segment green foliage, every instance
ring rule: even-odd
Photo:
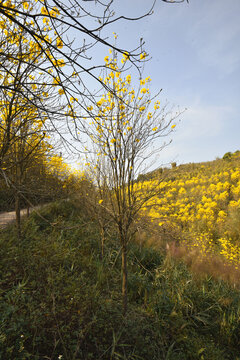
[[[223,159],[226,160],[230,160],[231,159],[233,154],[230,152],[228,152],[224,154]]]
[[[61,201],[45,207],[41,210],[42,218],[33,213],[24,225],[24,235],[21,243],[17,242],[14,226],[0,232],[0,310],[1,314],[0,337],[0,359],[39,360],[44,358],[70,360],[110,359],[114,360],[127,359],[165,359],[172,360],[195,359],[216,359],[223,360],[238,359],[240,345],[239,334],[240,292],[229,287],[226,283],[207,278],[197,281],[184,265],[149,248],[132,243],[129,247],[129,310],[126,317],[122,317],[121,294],[121,262],[118,245],[113,236],[106,241],[105,259],[100,260],[100,251],[99,236],[96,224],[86,218],[81,204],[70,201]]]

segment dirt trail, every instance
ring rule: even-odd
[[[0,228],[2,228],[4,227],[11,222],[15,221],[16,218],[15,211],[10,211],[12,212],[8,212],[0,213]],[[21,216],[26,215],[27,213],[27,209],[22,209],[21,212]],[[30,209],[30,212],[34,210],[32,209]]]

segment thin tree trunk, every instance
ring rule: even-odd
[[[21,221],[20,204],[20,200],[19,195],[20,194],[16,193],[15,198],[15,207],[16,219],[16,223],[18,239],[20,240],[21,238]]]
[[[127,300],[128,302],[127,295],[127,279],[128,275],[127,268],[127,246],[125,238],[122,242],[122,298],[123,314],[125,317],[127,310]]]
[[[105,236],[105,230],[103,227],[101,230],[101,257],[103,260],[104,256],[104,250]]]

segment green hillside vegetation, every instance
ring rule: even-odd
[[[128,280],[129,305],[127,315],[122,317],[121,292],[121,261],[115,231],[111,230],[105,244],[105,255],[101,260],[100,234],[95,220],[87,216],[82,201],[60,201],[44,207],[41,211],[41,217],[34,213],[23,223],[23,237],[20,242],[16,241],[16,231],[13,224],[0,232],[0,274],[1,279],[0,302],[1,321],[0,330],[0,360],[53,359],[71,360],[110,359],[157,359],[179,360],[188,359],[227,360],[240,359],[240,326],[239,322],[240,308],[240,292],[223,281],[215,280],[208,276],[198,278],[188,270],[185,264],[174,259],[162,249],[156,250],[146,245],[150,231],[145,242],[140,242],[138,236],[129,246],[128,269],[129,273]]]

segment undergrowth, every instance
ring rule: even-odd
[[[217,281],[208,277],[196,279],[182,262],[176,261],[162,252],[134,243],[130,244],[128,261],[129,271],[128,291],[129,301],[129,309],[126,317],[122,317],[121,296],[121,261],[118,242],[114,234],[106,241],[105,256],[102,260],[98,229],[94,221],[87,219],[81,206],[70,201],[61,201],[45,207],[41,210],[42,218],[33,213],[23,224],[23,239],[18,243],[14,225],[0,232],[0,310],[1,314],[0,337],[0,360],[46,359],[79,360],[118,360],[122,359],[181,360],[188,359],[225,360],[240,359],[240,292],[222,281]]]

